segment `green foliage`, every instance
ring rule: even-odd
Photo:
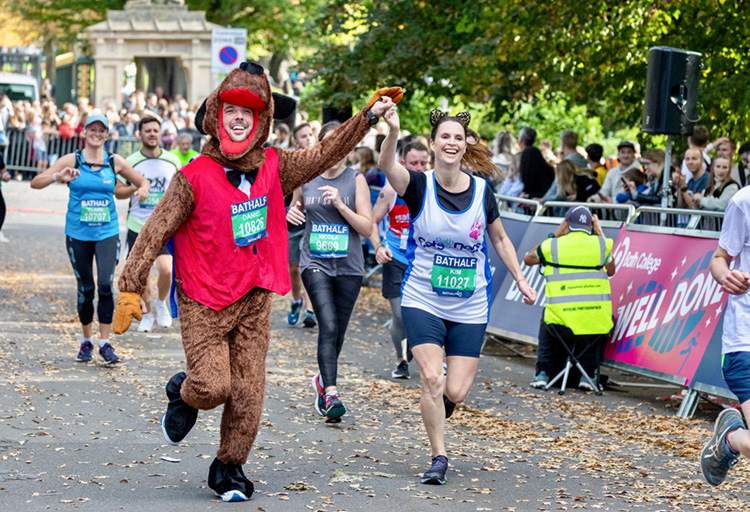
[[[750,135],[750,93],[744,85],[750,81],[750,69],[746,64],[750,39],[750,26],[747,22],[750,0],[575,0],[536,2],[525,0],[475,0],[470,2],[411,0],[362,0],[358,2],[335,0],[320,10],[316,21],[321,47],[307,62],[324,80],[323,94],[333,102],[351,103],[366,91],[379,86],[398,84],[414,93],[422,90],[426,97],[457,97],[466,102],[491,104],[495,120],[501,120],[509,108],[513,112],[526,102],[534,105],[540,93],[554,105],[562,94],[572,122],[583,121],[573,107],[584,106],[589,115],[598,117],[605,133],[640,126],[649,47],[668,46],[698,51],[705,55],[700,100],[704,107],[703,121],[716,136],[726,134],[742,140]],[[588,120],[580,126],[566,124],[580,132],[589,131]],[[356,32],[349,40],[340,35]]]
[[[78,38],[80,33],[85,27],[103,20],[108,9],[121,9],[127,0],[7,0],[7,5],[10,10],[25,20],[34,22],[37,27],[37,35],[45,41],[52,40],[56,44],[67,50]]]
[[[308,26],[312,21],[311,17],[322,5],[322,0],[254,0],[250,2],[243,0],[187,0],[186,3],[191,10],[204,10],[209,21],[222,25],[248,29],[248,44],[253,55],[260,56],[277,53],[288,55],[293,54],[299,47],[306,48],[312,41]]]

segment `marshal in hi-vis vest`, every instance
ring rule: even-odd
[[[604,265],[613,245],[613,240],[603,237],[589,235],[583,232],[572,232],[567,235],[546,240],[540,246],[540,259],[546,281],[546,302],[544,320],[546,324],[557,324],[567,326],[575,335],[606,334],[613,328],[610,285]]]

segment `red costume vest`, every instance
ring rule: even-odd
[[[215,310],[220,310],[239,300],[256,286],[283,295],[289,292],[291,285],[288,270],[288,239],[284,200],[279,178],[279,161],[277,153],[272,149],[265,149],[265,160],[251,189],[251,198],[230,183],[222,166],[206,156],[199,156],[180,170],[192,186],[195,208],[188,220],[174,235],[175,276],[182,280],[182,287],[188,297]]]

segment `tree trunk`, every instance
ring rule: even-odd
[[[50,83],[54,86],[56,79],[56,71],[55,56],[54,41],[52,37],[45,38],[43,48],[43,53],[45,60],[45,64],[46,78],[49,79]]]

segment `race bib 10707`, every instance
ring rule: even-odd
[[[108,199],[98,200],[84,200],[81,201],[80,221],[89,225],[96,225],[104,223],[108,223],[111,221],[110,210],[110,204]]]

